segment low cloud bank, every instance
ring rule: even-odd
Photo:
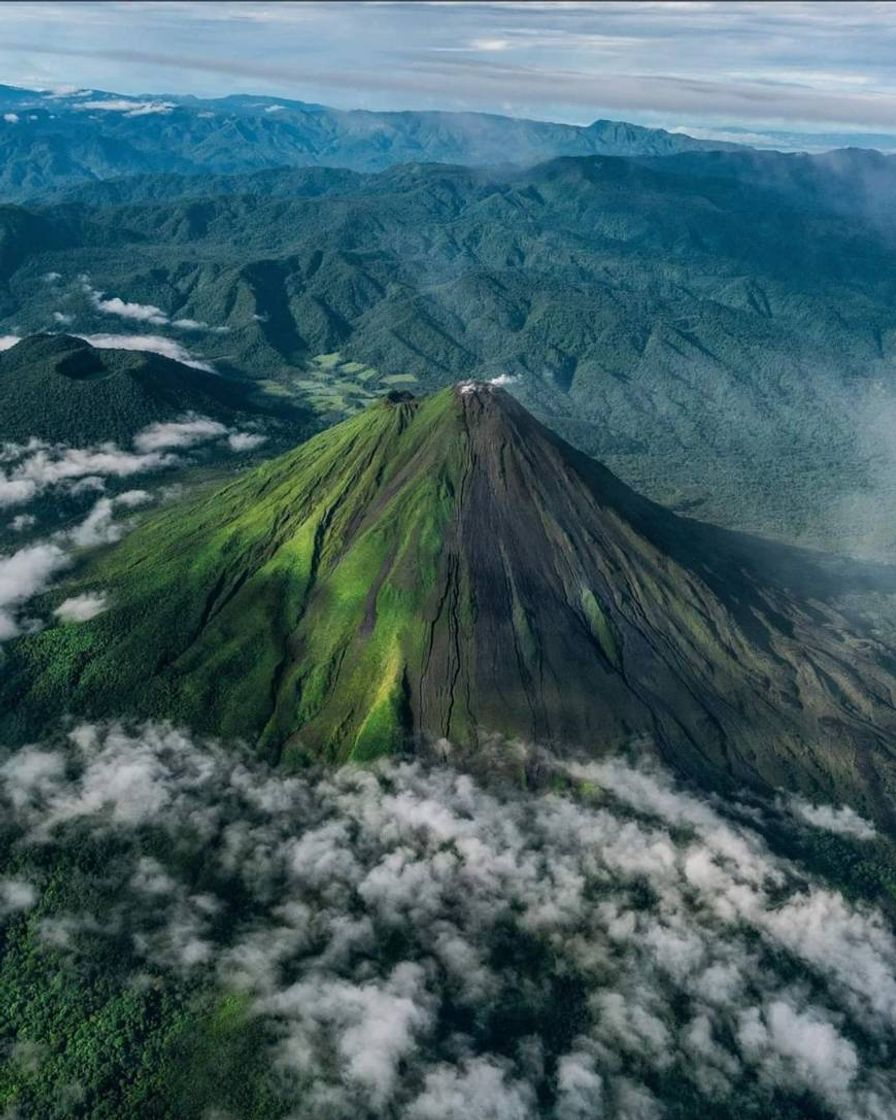
[[[125,335],[104,333],[77,335],[93,346],[102,349],[119,349],[141,351],[158,354],[204,372],[215,372],[210,364],[193,357],[190,351],[174,340],[156,335]]]
[[[75,448],[62,444],[50,444],[35,438],[23,444],[11,443],[0,444],[0,508],[25,504],[53,488],[70,489],[87,479],[126,478],[182,465],[185,461],[177,452],[184,452],[209,443],[226,440],[229,448],[236,452],[254,449],[264,439],[257,433],[243,432],[203,416],[189,414],[176,421],[152,423],[133,437],[133,450],[124,450],[111,441],[92,448]]]
[[[67,553],[56,543],[41,543],[18,550],[10,555],[0,556],[0,643],[20,634],[25,626],[18,617],[18,612],[30,598],[44,590],[54,576],[68,564]]]
[[[68,566],[70,550],[114,543],[132,526],[127,513],[153,501],[153,495],[144,489],[132,489],[108,496],[103,493],[109,480],[122,480],[188,464],[193,451],[213,443],[237,454],[253,450],[265,441],[265,435],[233,429],[209,418],[191,414],[176,421],[153,423],[133,437],[133,450],[123,450],[111,442],[92,448],[74,448],[33,438],[24,444],[0,443],[0,509],[25,507],[49,493],[59,500],[96,491],[100,496],[79,523],[11,553],[0,555],[0,644],[42,624],[37,620],[22,617],[28,601],[48,589],[56,576]],[[60,621],[84,621],[91,617],[87,603],[66,608],[67,600],[57,612]],[[17,533],[32,528],[37,521],[33,513],[23,512],[12,518],[8,526]]]
[[[93,307],[102,313],[156,326],[169,326],[188,331],[206,331],[211,329],[208,323],[190,318],[173,318],[154,305],[147,305],[125,300],[119,297],[110,297],[100,290],[92,287],[88,279],[82,279],[82,286]],[[214,328],[215,333],[227,333],[227,327]]]
[[[167,115],[173,111],[175,107],[174,103],[157,100],[131,100],[120,98],[84,101],[70,107],[79,111],[121,113],[129,117],[136,117],[155,114]]]
[[[15,895],[29,906],[8,919],[36,923],[48,946],[87,968],[104,938],[128,948],[135,977],[187,977],[244,994],[250,1019],[267,1027],[269,1066],[289,1109],[307,1119],[389,1116],[405,1120],[650,1118],[794,1113],[881,1120],[895,1115],[896,939],[882,914],[849,901],[770,852],[759,834],[682,789],[666,774],[613,761],[570,769],[565,793],[489,788],[454,770],[401,762],[301,777],[274,772],[246,757],[159,725],[130,729],[84,725],[66,743],[19,750],[0,765],[0,798],[18,856]],[[93,909],[60,912],[44,892],[56,852],[72,851],[73,837],[117,854],[117,877]]]

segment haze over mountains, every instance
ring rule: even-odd
[[[601,119],[586,127],[475,113],[343,111],[313,104],[265,97],[235,96],[212,100],[164,95],[133,97],[93,90],[66,93],[38,92],[0,85],[0,198],[21,199],[75,183],[146,172],[198,174],[244,172],[276,167],[318,165],[368,171],[412,161],[476,164],[533,163],[561,155],[666,155],[674,152],[735,147],[729,143],[697,140],[686,135]]]

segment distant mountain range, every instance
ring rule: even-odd
[[[345,111],[302,102],[253,96],[234,96],[211,100],[165,95],[129,96],[92,90],[61,94],[0,86],[0,199],[20,200],[58,190],[60,186],[150,172],[202,175],[254,171],[276,167],[330,166],[370,171],[412,161],[478,164],[530,164],[559,156],[610,155],[662,156],[687,151],[727,148],[736,146],[616,121],[598,120],[586,127],[477,113]]]
[[[847,152],[815,157],[748,152],[689,152],[644,160],[597,156],[559,159],[524,170],[501,171],[416,163],[369,175],[345,169],[306,168],[224,176],[140,176],[76,187],[50,206],[0,207],[0,336],[65,331],[93,338],[111,334],[254,383],[261,392],[313,409],[325,423],[340,419],[398,384],[432,390],[463,377],[514,376],[513,391],[547,424],[654,498],[724,524],[841,549],[890,550],[896,543],[896,469],[888,433],[896,416],[896,242],[886,200],[894,195],[894,161],[875,153]]]
[[[355,761],[448,739],[462,750],[497,734],[591,755],[622,748],[643,736],[679,768],[710,783],[793,789],[851,802],[888,819],[895,780],[896,683],[883,646],[851,633],[845,619],[825,604],[825,580],[806,557],[779,556],[756,542],[678,518],[636,495],[600,466],[553,436],[500,387],[468,382],[421,401],[401,392],[227,485],[216,494],[166,509],[111,552],[93,558],[43,604],[48,610],[68,595],[104,592],[109,610],[78,626],[58,625],[9,645],[0,693],[4,738],[30,738],[64,711],[92,717],[127,714],[171,719],[198,729],[258,743],[273,759]]]

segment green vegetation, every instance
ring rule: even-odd
[[[75,1115],[107,1120],[137,1116],[162,1120],[203,1120],[213,1107],[244,1120],[270,1120],[288,1111],[278,1095],[267,1055],[272,1040],[239,995],[221,991],[210,976],[189,977],[142,966],[132,939],[135,928],[147,922],[132,896],[130,913],[121,907],[142,839],[74,826],[58,843],[25,861],[4,842],[4,874],[25,871],[43,884],[42,897],[38,907],[5,923],[0,966],[0,1033],[6,1052],[0,1066],[0,1110],[36,1120],[55,1120]]]

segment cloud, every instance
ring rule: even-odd
[[[185,448],[227,435],[228,430],[225,425],[204,417],[194,417],[177,422],[155,423],[150,425],[134,438],[134,447],[142,453],[155,452],[165,449]]]
[[[63,445],[51,445],[35,439],[27,444],[4,444],[6,461],[9,465],[5,472],[0,469],[0,506],[21,505],[53,487],[67,486],[92,477],[122,478],[176,466],[179,461],[176,456],[160,452],[138,453],[121,450],[115,443],[105,443],[93,448],[74,448]]]
[[[494,1060],[475,1059],[457,1068],[446,1066],[427,1074],[424,1091],[412,1102],[407,1112],[408,1120],[467,1120],[472,1115],[486,1120],[530,1120],[536,1113],[534,1095],[528,1083],[508,1083],[506,1069]]]
[[[20,634],[23,628],[17,617],[17,612],[30,598],[44,590],[56,574],[69,563],[67,555],[56,543],[41,543],[18,550],[12,554],[0,555],[0,643]]]
[[[815,805],[801,798],[795,797],[790,799],[790,807],[796,815],[814,827],[844,836],[851,836],[861,840],[873,840],[877,834],[875,827],[848,807],[837,808],[825,805]]]
[[[136,117],[155,114],[169,114],[175,107],[174,103],[156,100],[146,101],[136,101],[119,98],[77,102],[72,108],[79,111],[101,111],[122,113],[129,117]]]
[[[478,38],[470,41],[469,46],[470,50],[476,52],[499,52],[507,50],[511,45],[509,39],[493,38]]]
[[[22,532],[34,526],[37,520],[34,515],[26,514],[19,514],[10,521],[10,529],[15,532]]]
[[[114,519],[120,508],[132,509],[151,501],[152,497],[148,492],[136,489],[111,498],[100,498],[81,523],[73,529],[66,532],[63,537],[78,547],[95,547],[99,545],[113,543],[121,539],[130,526]]]
[[[104,293],[92,287],[86,279],[83,282],[84,290],[94,307],[100,312],[154,325],[170,325],[180,329],[195,331],[209,330],[207,323],[190,318],[180,318],[172,320],[164,311],[153,305],[146,305],[123,300],[119,297],[106,297]],[[216,328],[216,332],[227,331],[226,328]]]
[[[17,344],[21,340],[20,336],[14,335],[0,335],[0,352],[11,348]]]
[[[226,440],[230,449],[237,452],[251,450],[261,445],[268,438],[261,433],[240,431],[204,416],[188,413],[178,420],[152,423],[133,437],[133,450],[124,450],[112,441],[89,448],[75,448],[61,444],[50,444],[35,438],[24,444],[0,443],[0,508],[24,505],[52,488],[61,488],[72,495],[86,488],[103,490],[105,478],[126,478],[167,469],[183,464],[185,460],[177,452],[185,452],[204,444]],[[115,502],[122,504],[135,495],[144,501],[146,492],[134,491],[116,497]]]
[[[8,123],[19,123],[20,117],[15,113],[11,112],[3,113],[3,120]]]
[[[156,325],[164,325],[169,323],[168,317],[158,307],[125,301],[117,297],[106,298],[98,291],[91,289],[90,293],[91,299],[96,309],[103,313]]]
[[[93,593],[87,592],[65,599],[52,613],[63,622],[79,622],[88,621],[96,617],[107,609],[108,605],[106,597],[103,593]]]
[[[20,879],[14,879],[2,878],[0,882],[0,916],[5,916],[32,908],[37,901],[38,893],[33,885]]]
[[[102,47],[73,21],[65,38],[19,40],[11,28],[6,40],[7,72],[28,72],[47,55],[46,65],[92,74],[101,58],[129,84],[139,71],[143,88],[169,87],[174,69],[184,91],[215,95],[237,89],[277,96],[333,97],[344,108],[481,110],[587,123],[596,117],[617,114],[646,123],[678,124],[682,115],[701,123],[765,125],[772,121],[857,124],[896,123],[896,92],[891,59],[896,26],[886,5],[804,4],[761,5],[736,2],[718,4],[448,4],[449,19],[434,20],[428,4],[384,4],[357,9],[348,24],[339,5],[267,8],[228,5],[224,17],[182,5],[160,19],[156,12],[128,33],[105,31]],[[133,113],[134,98],[101,101]],[[188,40],[194,45],[190,52],[171,50],[171,44]],[[225,105],[220,116],[233,119]]]
[[[0,764],[0,805],[19,854],[20,875],[38,891],[77,835],[79,848],[119,851],[116,879],[87,914],[60,909],[41,914],[47,936],[89,964],[103,927],[115,932],[118,953],[130,953],[132,975],[190,976],[193,984],[238,989],[272,1042],[268,1063],[303,1094],[289,1105],[310,1120],[347,1115],[393,1115],[401,1120],[451,1120],[474,1115],[495,1120],[640,1120],[661,1118],[666,1094],[689,1101],[693,1111],[719,1117],[808,1110],[862,1120],[882,1120],[896,1110],[893,1040],[896,1023],[896,937],[883,914],[844,897],[769,850],[758,832],[679,786],[663,771],[611,761],[566,769],[565,792],[520,790],[418,762],[383,762],[372,768],[290,774],[269,769],[241,749],[197,741],[169,725],[82,725],[65,741],[24,748]],[[202,867],[202,890],[190,868]]]
[[[236,452],[241,452],[253,450],[265,443],[268,437],[258,433],[236,432],[228,437],[228,445],[230,449]]]
[[[193,368],[208,372],[215,372],[209,363],[194,358],[189,351],[176,341],[155,335],[124,335],[100,333],[102,334],[83,334],[78,336],[98,348],[133,350],[158,354]],[[3,348],[0,337],[0,348]]]
[[[53,319],[57,324],[66,325],[70,325],[74,320],[74,315],[63,313],[59,311],[53,311]]]

